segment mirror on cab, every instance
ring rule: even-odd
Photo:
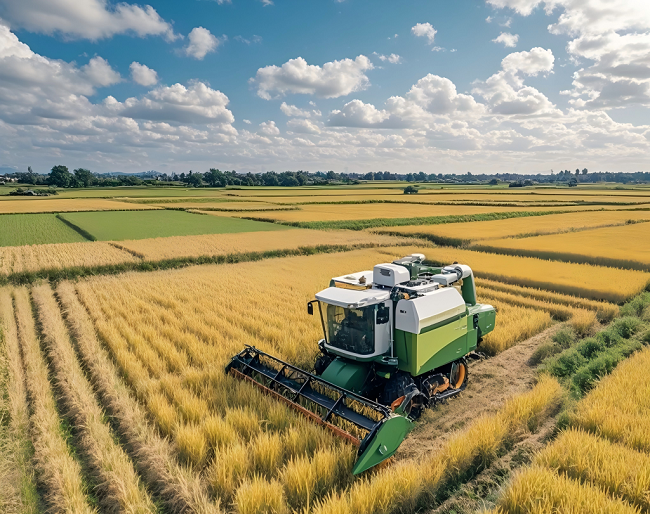
[[[384,324],[389,322],[389,316],[390,311],[389,307],[383,304],[382,304],[378,306],[377,313],[376,324]]]
[[[309,315],[313,315],[313,304],[310,300],[307,305],[307,310]]]

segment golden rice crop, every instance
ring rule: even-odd
[[[486,293],[478,297],[480,302],[493,305],[497,312],[497,317],[494,330],[485,336],[480,349],[492,355],[499,353],[524,340],[540,332],[552,324],[552,320],[548,311],[540,309],[535,309],[509,304]]]
[[[323,231],[303,229],[294,229],[283,231],[272,231],[192,236],[180,236],[129,241],[122,241],[117,244],[147,260],[158,260],[189,257],[214,256],[252,252],[262,252],[274,250],[287,250],[324,245],[340,245],[353,246],[371,245],[384,246],[400,244],[408,240],[404,238],[395,238],[388,236],[378,236],[361,232],[342,230]]]
[[[108,426],[103,420],[104,414],[96,400],[92,389],[85,377],[76,357],[68,332],[51,289],[47,284],[32,288],[32,293],[38,312],[38,318],[41,324],[48,355],[54,367],[57,386],[61,392],[68,411],[79,431],[80,445],[85,453],[97,478],[101,505],[106,509],[143,513],[152,512],[156,510],[148,494],[144,489],[129,458],[121,447],[114,441],[114,436]]]
[[[650,281],[650,273],[635,271],[626,272],[612,268],[587,264],[575,264],[553,261],[548,261],[536,258],[500,255],[470,250],[446,248],[432,248],[425,251],[428,259],[439,263],[460,262],[470,265],[477,276],[507,283],[543,289],[561,293],[608,301],[621,302],[643,291]]]
[[[637,514],[639,510],[623,501],[611,497],[599,488],[581,483],[557,474],[547,469],[535,466],[526,469],[518,473],[499,501],[498,507],[489,514],[545,514],[549,513],[566,514],[591,513],[596,512],[604,514]]]
[[[371,476],[358,480],[345,492],[331,495],[316,505],[313,512],[317,514],[386,514],[391,512],[412,510],[427,495],[434,495],[439,487],[456,478],[493,460],[497,452],[509,440],[515,439],[518,432],[534,429],[555,408],[562,395],[562,389],[557,381],[547,376],[543,376],[533,390],[510,399],[497,413],[480,417],[467,428],[451,438],[440,451],[433,452],[433,455],[425,455],[418,461],[404,461],[391,468],[384,469]]]
[[[581,430],[571,429],[564,432],[551,444],[535,457],[536,464],[556,471],[570,478],[595,485],[608,491],[610,495],[622,498],[646,511],[650,510],[650,456],[645,453],[633,450],[622,445],[616,444]]]
[[[93,382],[103,403],[119,428],[120,434],[132,450],[134,457],[134,463],[143,479],[152,491],[156,491],[165,502],[170,512],[199,512],[207,514],[218,514],[222,511],[215,503],[209,500],[204,483],[199,475],[186,467],[179,466],[169,441],[161,437],[148,421],[146,412],[124,384],[108,354],[97,338],[95,330],[87,313],[79,301],[72,284],[63,281],[57,288],[57,294],[64,308],[78,347],[81,359],[88,370]]]
[[[405,236],[435,236],[439,238],[469,241],[479,241],[523,235],[532,235],[549,234],[563,232],[571,232],[577,229],[590,228],[624,224],[629,220],[650,220],[650,211],[608,211],[579,212],[499,220],[431,225],[376,228],[372,232],[385,233],[383,232],[398,233]]]
[[[23,213],[62,212],[91,211],[130,210],[135,210],[156,209],[159,207],[152,207],[113,200],[94,198],[72,199],[59,199],[55,198],[41,199],[37,199],[26,197],[19,200],[0,200],[0,214]]]
[[[493,212],[506,212],[518,209],[511,207],[475,206],[421,205],[380,203],[376,204],[344,204],[322,205],[301,205],[299,210],[261,212],[259,215],[252,213],[228,213],[230,215],[241,217],[257,217],[279,221],[322,221],[345,220],[358,220],[384,218],[406,218],[436,216],[466,215]],[[525,210],[533,210],[536,208],[525,208]],[[227,213],[218,213],[223,216]]]
[[[650,223],[639,223],[630,225],[595,229],[572,233],[540,236],[520,239],[500,239],[487,242],[480,247],[490,250],[506,251],[513,254],[534,256],[542,258],[550,258],[581,263],[588,263],[634,269],[650,270]]]
[[[20,354],[18,335],[12,303],[11,291],[6,288],[0,288],[0,387],[7,393],[0,396],[0,415],[4,419],[0,429],[0,497],[0,511],[11,514],[20,512],[35,513],[39,511],[39,499],[36,487],[33,467],[31,463],[28,410],[22,361]]]
[[[535,288],[524,287],[482,278],[475,278],[477,287],[482,287],[488,289],[510,293],[523,297],[540,300],[587,310],[595,311],[599,320],[604,323],[610,321],[619,314],[619,309],[618,305],[608,302],[591,300],[570,295],[562,294]]]
[[[53,510],[66,512],[93,513],[97,511],[88,504],[81,476],[82,472],[79,463],[72,457],[60,429],[60,421],[48,376],[48,370],[40,350],[27,289],[22,288],[15,291],[16,316],[19,335],[24,361],[27,388],[31,402],[31,416],[30,420],[34,450],[34,460],[40,481],[45,486],[47,501]]]
[[[108,243],[102,242],[84,242],[82,243],[68,243],[20,246],[16,247],[0,247],[0,274],[8,275],[13,273],[30,272],[42,270],[122,264],[128,262],[135,262],[139,260],[131,254]]]
[[[623,443],[635,449],[648,452],[650,448],[650,379],[645,371],[650,365],[650,348],[637,353],[617,366],[611,374],[601,379],[600,383],[578,404],[575,414],[571,417],[571,424],[602,436],[616,442]]]

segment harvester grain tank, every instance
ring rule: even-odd
[[[469,266],[458,264],[441,267],[425,265],[423,254],[414,254],[389,263],[377,264],[374,269],[332,278],[329,287],[318,293],[308,304],[308,314],[314,314],[316,305],[325,337],[318,342],[320,354],[315,363],[313,373],[303,370],[250,346],[232,358],[226,369],[235,376],[252,382],[277,399],[287,403],[313,420],[359,446],[357,461],[352,471],[356,474],[365,471],[393,455],[424,408],[453,397],[465,389],[468,379],[468,357],[474,357],[481,338],[495,328],[495,308],[477,303],[474,276]]]

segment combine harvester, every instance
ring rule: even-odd
[[[358,474],[391,457],[412,428],[424,408],[453,397],[466,388],[468,378],[467,357],[478,357],[475,351],[483,336],[492,331],[495,325],[495,310],[492,306],[478,304],[473,274],[469,266],[456,264],[442,268],[423,265],[424,255],[414,254],[390,263],[376,265],[372,271],[364,271],[332,279],[328,288],[316,294],[316,299],[308,302],[308,313],[312,314],[317,303],[325,338],[317,342],[321,353],[316,362],[312,374],[250,346],[232,358],[225,370],[236,377],[252,382],[274,397],[285,402],[311,419],[359,446],[353,473]]]

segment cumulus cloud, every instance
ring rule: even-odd
[[[378,110],[374,105],[365,103],[356,99],[345,104],[341,110],[335,110],[330,113],[329,120],[329,126],[359,127],[377,127],[390,118],[390,113],[385,110]]]
[[[227,96],[221,92],[213,89],[201,82],[196,82],[187,87],[181,84],[175,84],[171,86],[161,86],[149,92],[141,98],[130,97],[122,103],[116,103],[111,109],[122,116],[140,120],[156,121],[183,124],[195,124],[230,125],[235,121],[232,113],[227,107],[229,100]]]
[[[539,5],[549,12],[558,7],[561,13],[556,23],[549,25],[549,32],[556,34],[566,34],[574,38],[566,45],[573,62],[577,63],[585,59],[593,63],[578,70],[574,75],[573,90],[566,92],[572,96],[571,102],[575,107],[600,109],[620,107],[633,104],[650,105],[650,17],[650,7],[648,2],[623,0],[487,0],[495,7],[508,7],[526,17]]]
[[[402,57],[394,53],[392,53],[389,55],[377,54],[376,52],[374,53],[381,61],[386,62],[388,62],[392,64],[400,64],[402,61]]]
[[[194,27],[188,36],[189,43],[183,49],[186,55],[198,60],[203,60],[207,54],[216,51],[221,41],[208,30],[202,27]]]
[[[366,56],[361,55],[354,59],[345,59],[326,63],[321,67],[317,65],[310,65],[301,57],[289,60],[280,67],[273,65],[258,69],[256,76],[249,81],[256,86],[258,97],[269,100],[274,96],[283,96],[289,93],[295,93],[312,95],[324,98],[335,98],[347,95],[355,91],[366,89],[369,85],[369,80],[364,72],[373,69],[373,65]]]
[[[417,37],[425,37],[431,46],[434,42],[435,36],[437,32],[430,23],[426,22],[427,23],[418,23],[411,28],[411,32]]]
[[[287,127],[292,131],[296,133],[313,134],[320,134],[321,130],[318,125],[310,120],[306,119],[292,119],[287,122]]]
[[[105,87],[115,84],[121,81],[121,77],[119,73],[113,69],[106,60],[98,56],[91,58],[88,64],[87,64],[81,68],[84,74],[90,79],[92,83],[98,86]]]
[[[535,47],[529,51],[515,52],[508,55],[502,61],[502,68],[506,71],[518,72],[519,71],[527,75],[535,76],[540,73],[549,72],[553,69],[555,59],[551,50]]]
[[[485,82],[476,82],[472,93],[480,95],[488,101],[488,107],[493,114],[512,116],[556,116],[562,114],[547,97],[534,87],[526,86],[521,75],[535,76],[541,73],[547,73],[552,71],[554,63],[554,57],[550,49],[546,50],[537,47],[527,51],[511,53],[502,60],[502,70],[489,77]]]
[[[265,136],[275,137],[280,135],[280,131],[276,125],[274,121],[270,120],[265,122],[260,123],[258,133]]]
[[[298,108],[294,105],[287,104],[286,102],[282,102],[280,108],[283,113],[287,116],[294,117],[298,117],[309,118],[312,114],[310,111]]]
[[[155,85],[158,81],[158,75],[156,71],[143,64],[133,61],[130,66],[131,76],[134,82],[140,85],[145,86],[150,86]]]
[[[24,28],[32,32],[48,34],[61,34],[70,39],[83,39],[98,40],[125,33],[142,37],[150,35],[160,35],[170,40],[177,39],[170,24],[160,17],[154,8],[148,5],[144,6],[133,5],[125,2],[113,4],[105,0],[77,0],[72,2],[68,0],[0,0],[0,14],[15,28]]]
[[[498,43],[502,43],[506,47],[514,47],[518,44],[519,35],[515,34],[508,33],[502,32],[498,37],[492,40],[493,42]]]

